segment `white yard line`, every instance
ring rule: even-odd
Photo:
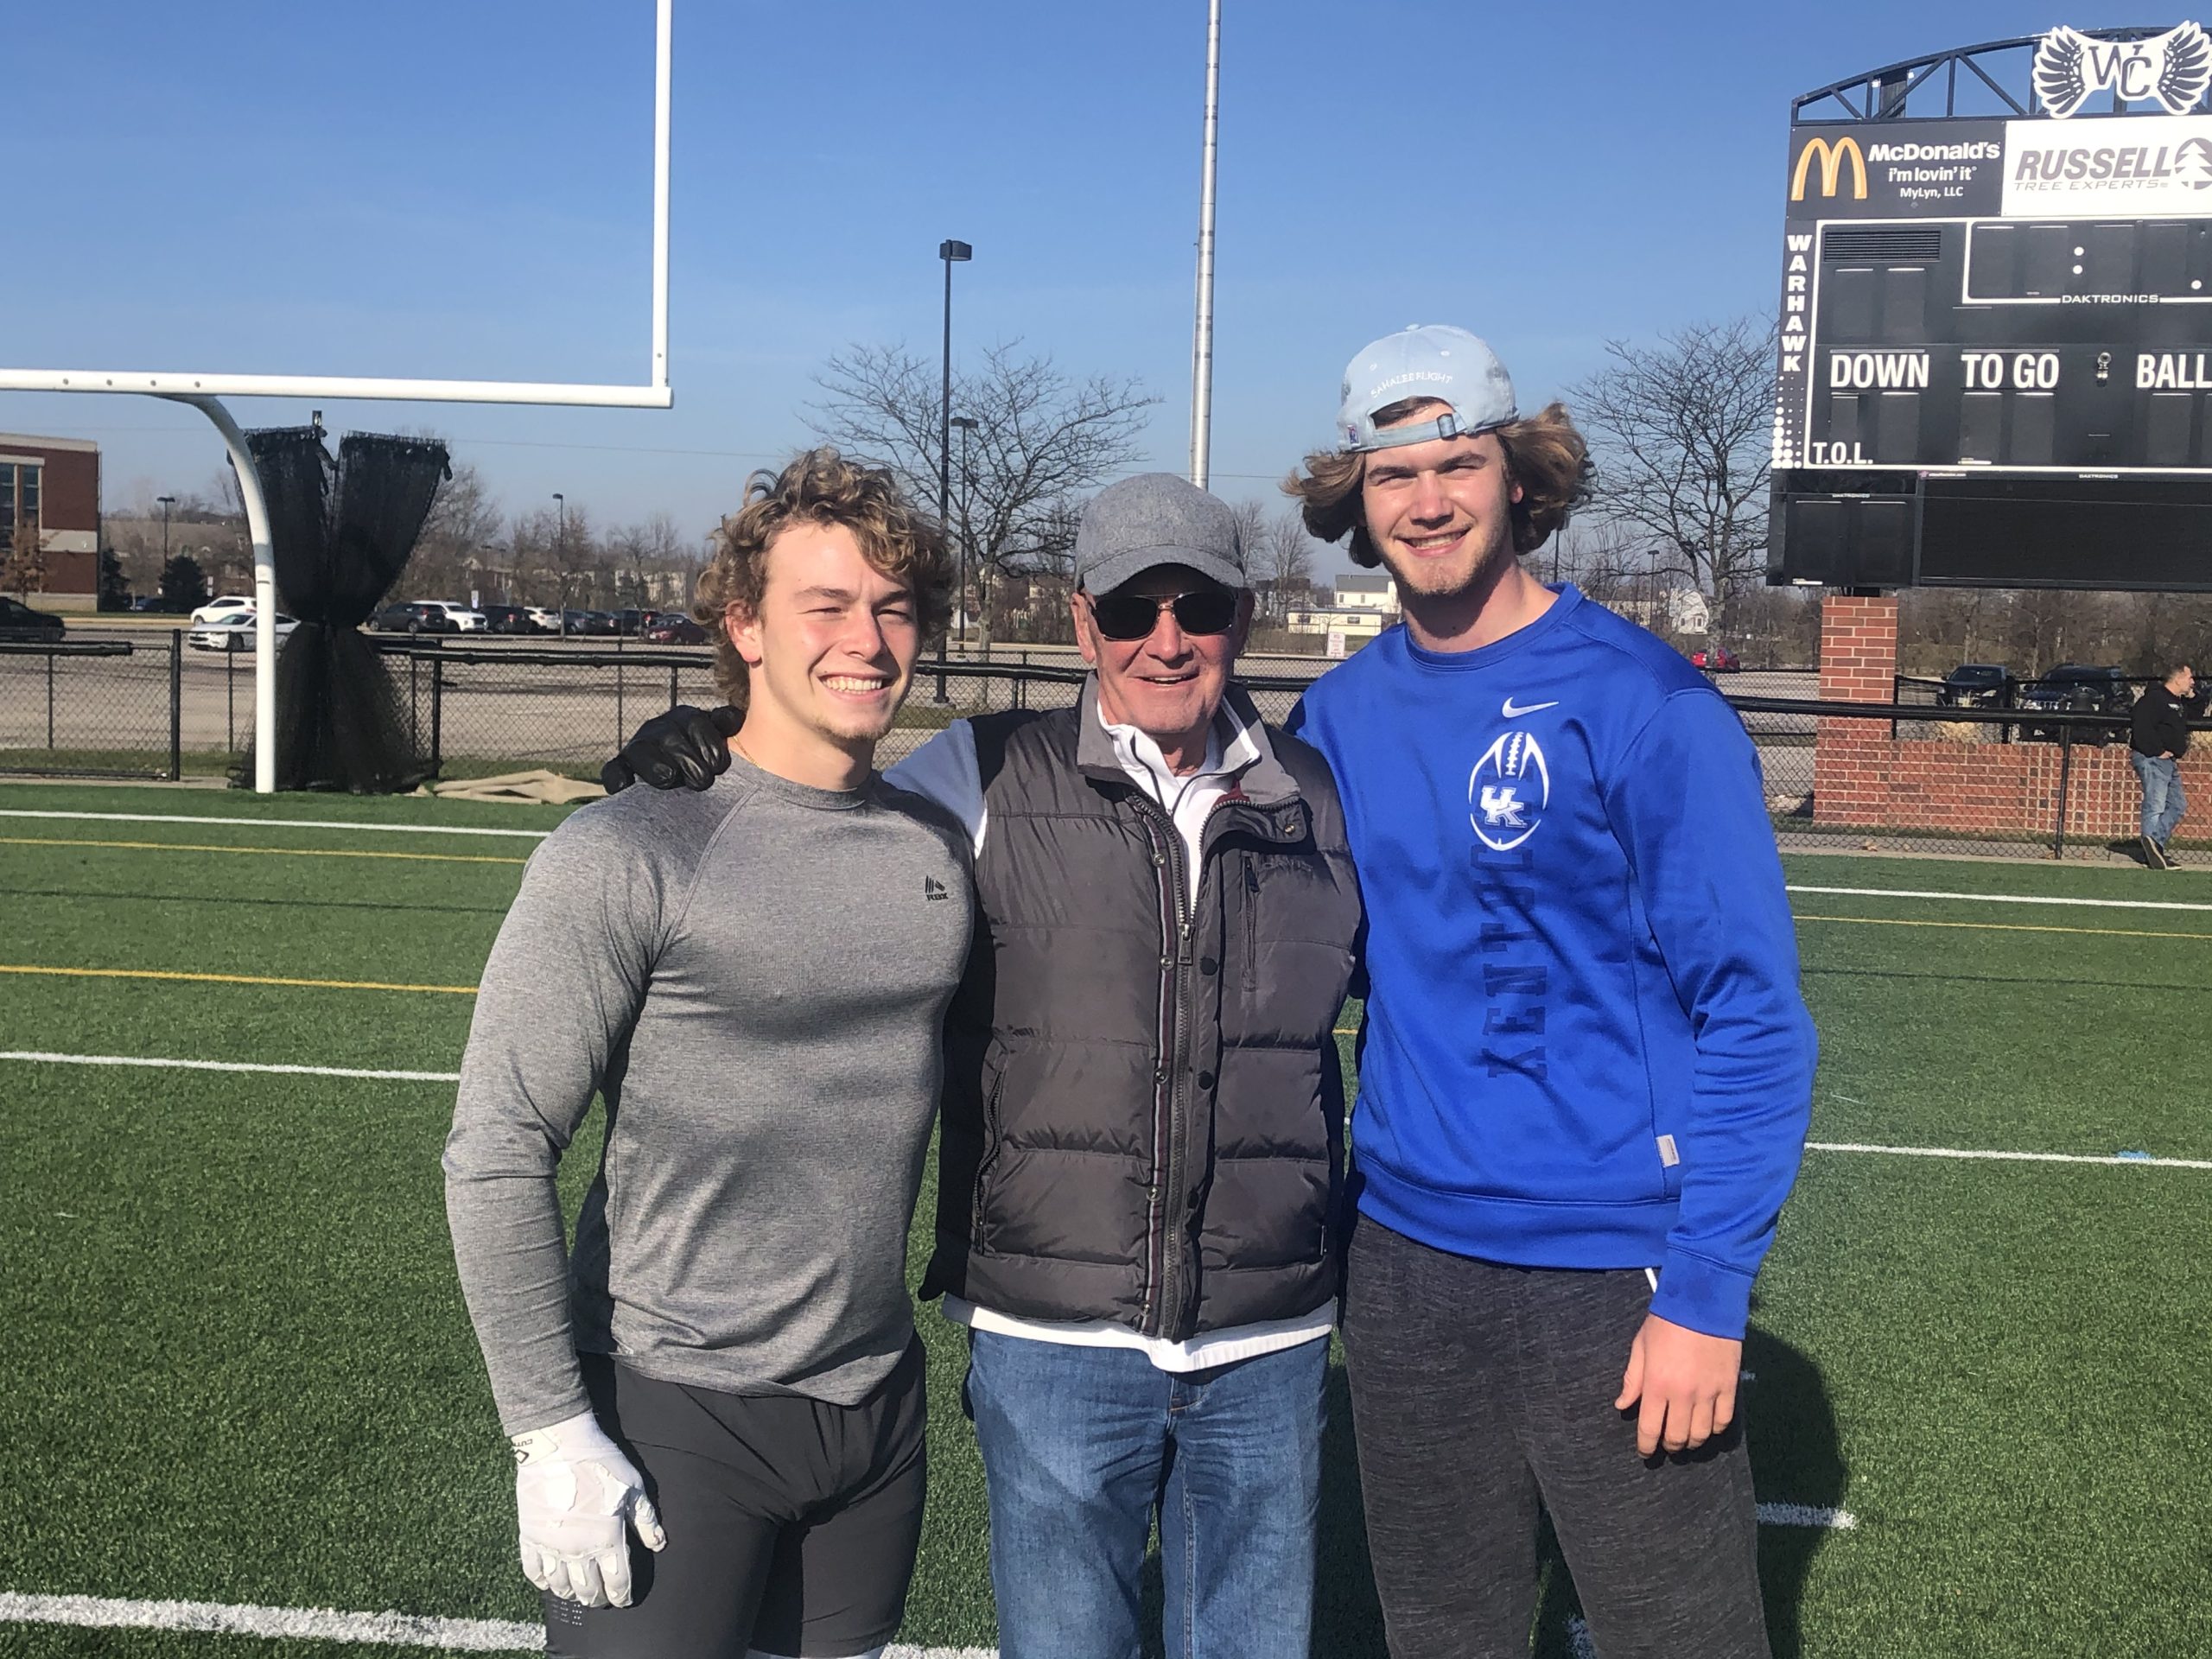
[[[456,1071],[381,1070],[283,1064],[269,1064],[165,1058],[81,1055],[33,1051],[0,1051],[0,1061],[17,1060],[46,1064],[189,1070],[204,1071],[294,1075],[376,1080],[457,1083],[460,1074]]]
[[[522,829],[410,824],[238,817],[102,813],[75,811],[0,809],[0,817],[114,823],[277,827],[394,833],[410,833],[543,839],[552,832]]]
[[[2120,1166],[2212,1170],[2212,1160],[2161,1157],[1896,1146],[1863,1143],[1807,1142],[1807,1150],[1827,1153],[1879,1154],[1939,1159]]]
[[[370,1613],[179,1601],[126,1599],[73,1595],[51,1596],[0,1592],[0,1623],[36,1623],[99,1629],[137,1628],[486,1653],[543,1652],[545,1631],[539,1624],[430,1617],[392,1612]],[[886,1659],[998,1659],[995,1649],[922,1648],[895,1643],[886,1649]]]
[[[392,1612],[370,1613],[179,1601],[125,1599],[73,1595],[50,1596],[0,1592],[0,1620],[106,1629],[126,1628],[203,1632],[475,1652],[543,1651],[544,1627],[507,1621],[447,1618]]]
[[[459,1071],[361,1068],[155,1057],[74,1054],[44,1051],[0,1051],[0,1060],[56,1065],[185,1070],[213,1072],[322,1077],[367,1080],[457,1084]],[[2212,1160],[2111,1154],[2081,1154],[2063,1153],[1808,1141],[1805,1148],[1810,1152],[1889,1155],[1938,1159],[2120,1166],[2212,1170]]]
[[[2072,906],[2196,912],[2212,912],[2212,903],[2081,898],[1929,890],[1901,890],[1789,884],[1786,888],[1789,893],[1822,895],[1940,900],[1958,900],[2020,905]]]

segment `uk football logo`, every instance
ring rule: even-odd
[[[1550,785],[1548,764],[1540,745],[1526,728],[1514,728],[1500,734],[1478,760],[1471,773],[1468,792],[1471,824],[1478,841],[1494,851],[1510,852],[1524,844],[1540,826],[1548,802]]]

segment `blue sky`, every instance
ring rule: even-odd
[[[649,334],[651,0],[391,0],[340,8],[258,0],[74,0],[10,18],[0,131],[20,210],[0,256],[0,356],[11,365],[641,381]],[[849,341],[938,345],[942,238],[976,246],[955,279],[956,352],[1016,337],[1074,373],[1133,373],[1159,396],[1147,460],[1173,471],[1185,464],[1205,21],[1205,0],[766,3],[677,0],[671,412],[333,404],[333,428],[443,431],[513,511],[564,493],[605,524],[665,510],[698,533],[735,501],[745,473],[803,442],[810,375]],[[1327,433],[1342,364],[1368,338],[1413,321],[1454,321],[1493,341],[1529,407],[1599,365],[1605,342],[1774,305],[1784,130],[1794,94],[1905,56],[2046,29],[2144,20],[1982,1],[1555,5],[1471,0],[1225,0],[1218,216],[1214,487],[1274,503],[1273,480]],[[149,399],[0,393],[0,429],[99,438],[112,510],[139,489],[203,488],[221,454],[201,416]],[[303,421],[306,406],[257,398],[232,404],[247,426]]]

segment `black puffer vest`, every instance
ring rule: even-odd
[[[1242,690],[1229,695],[1262,753],[1207,820],[1196,905],[1190,903],[1185,844],[1167,815],[1128,779],[1096,715],[1095,681],[1075,709],[982,716],[974,725],[988,823],[976,870],[978,911],[970,960],[947,1018],[937,1243],[922,1294],[951,1294],[1007,1315],[1043,1320],[1107,1319],[1169,1340],[1320,1309],[1337,1294],[1335,1231],[1344,1168],[1342,1085],[1334,1026],[1351,978],[1361,910],[1338,798],[1325,762],[1305,743],[1264,728]]]

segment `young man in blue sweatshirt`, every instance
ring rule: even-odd
[[[1395,1659],[1526,1656],[1535,1598],[1538,1504],[1552,1515],[1599,1650],[1609,1659],[1764,1659],[1754,1502],[1735,1401],[1751,1284],[1797,1169],[1808,1118],[1815,1039],[1800,995],[1794,934],[1754,750],[1732,709],[1678,653],[1567,587],[1547,588],[1519,565],[1584,497],[1587,449],[1558,404],[1520,419],[1507,373],[1481,340],[1433,326],[1392,335],[1358,353],[1347,371],[1337,449],[1313,454],[1290,482],[1311,531],[1394,576],[1406,620],[1315,684],[1289,722],[1334,768],[1367,911],[1370,979],[1352,1142],[1359,1217],[1347,1268],[1344,1325],[1374,1567]]]

